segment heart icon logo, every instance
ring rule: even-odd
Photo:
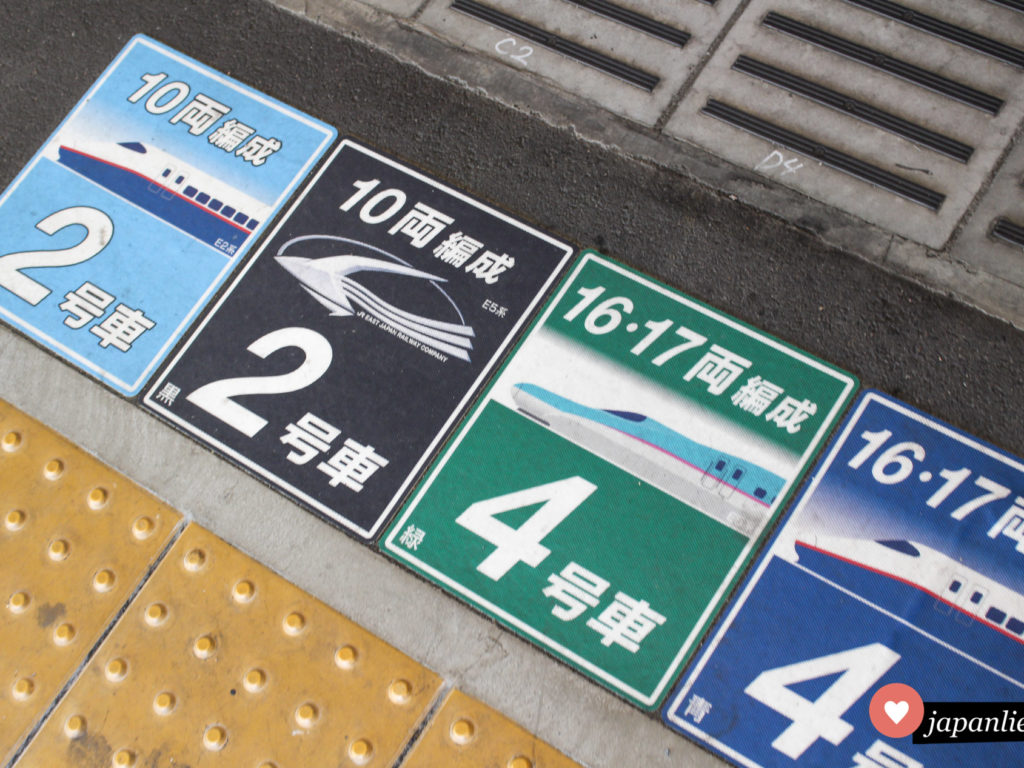
[[[885,714],[891,719],[894,724],[898,724],[902,721],[909,711],[910,707],[909,703],[904,700],[899,701],[887,701],[884,705]]]
[[[911,686],[900,683],[890,683],[879,688],[872,697],[868,709],[870,721],[881,735],[891,738],[902,738],[911,735],[921,724],[924,718],[925,707],[919,693]]]

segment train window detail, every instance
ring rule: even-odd
[[[175,182],[173,182],[177,185],[180,184],[184,181],[184,177],[183,175],[179,175],[175,180]]]
[[[605,412],[632,422],[642,422],[648,419],[647,417],[641,414],[634,412],[606,409]]]
[[[767,493],[765,489],[758,487],[754,492],[754,496],[759,499],[764,499]]]
[[[223,205],[223,203],[216,199],[212,199],[208,204],[209,208],[214,211],[219,211]]]
[[[196,202],[200,203],[205,205],[210,199],[210,195],[206,193],[199,193],[196,197]]]
[[[169,177],[171,170],[169,167],[162,172],[161,176],[164,178]]]
[[[252,219],[250,219],[246,225],[246,229],[253,230],[259,225],[259,221]]]
[[[236,209],[229,206],[225,206],[221,212],[223,216],[227,218],[231,218],[236,213]]]
[[[970,596],[970,602],[974,604],[980,603],[983,597],[983,593],[976,591]]]
[[[190,198],[194,197],[198,191],[194,186],[189,185],[185,189],[183,194]]]
[[[246,214],[242,212],[238,212],[233,218],[236,223],[244,225],[247,219],[248,218]]]
[[[1006,618],[1007,614],[993,606],[989,608],[985,615],[986,618],[997,624],[1001,624]]]
[[[737,469],[733,472],[732,477],[733,480],[738,480],[742,477],[743,473],[743,469]]]
[[[122,142],[118,145],[130,150],[144,155],[147,151],[144,145],[138,142]]]
[[[920,551],[909,542],[902,540],[879,540],[877,543],[900,553],[916,557],[920,556]]]
[[[1024,634],[1024,622],[1012,616],[1006,623],[1006,629],[1018,635]]]
[[[950,584],[948,588],[949,592],[955,593],[959,592],[960,588],[962,587],[962,583],[958,580],[954,579]]]
[[[716,471],[720,471],[724,469],[727,463],[723,460],[719,460],[715,466]]]

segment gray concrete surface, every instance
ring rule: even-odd
[[[0,182],[6,185],[133,33],[144,32],[328,122],[582,246],[593,246],[856,374],[865,386],[876,387],[1019,455],[1024,453],[1024,335],[1010,325],[883,269],[879,263],[923,275],[946,291],[995,293],[988,276],[964,288],[966,269],[833,209],[779,188],[697,150],[681,159],[653,136],[473,52],[462,52],[377,8],[355,2],[302,4],[303,17],[260,0],[169,3],[143,0],[134,3],[8,0],[0,9],[0,126]],[[589,768],[708,766],[721,764],[706,752],[371,550],[319,521],[261,484],[5,327],[0,329],[0,396],[52,426],[189,515],[460,686],[515,719]],[[572,107],[579,124],[537,115],[537,105]],[[791,223],[763,210],[775,199]],[[820,233],[847,244],[846,252],[827,245]],[[474,78],[460,82],[449,73],[454,68]],[[721,181],[739,192],[714,191]],[[493,99],[492,84],[505,95]]]
[[[804,4],[814,15],[855,21],[838,29],[936,71],[992,91],[1009,102],[994,119],[918,88],[862,71],[863,65],[841,62],[823,65],[821,56],[811,56],[810,75],[821,71],[873,98],[880,79],[889,102],[927,126],[969,138],[977,148],[967,167],[920,149],[916,145],[851,120],[847,122],[801,98],[773,95],[791,127],[804,125],[804,115],[829,127],[824,136],[837,135],[839,146],[891,171],[934,186],[948,198],[938,215],[819,164],[814,158],[787,153],[804,166],[797,175],[780,178],[786,167],[754,169],[777,147],[696,113],[695,96],[713,87],[728,94],[741,76],[721,65],[718,49],[735,50],[744,42],[745,30],[769,6],[782,10],[802,5],[786,0],[771,4],[745,0],[734,6],[719,1],[714,17],[700,22],[689,45],[706,51],[671,100],[637,95],[633,87],[566,61],[556,63],[557,54],[536,52],[522,62],[492,49],[509,34],[472,19],[446,25],[436,20],[460,15],[446,10],[451,0],[427,0],[416,10],[400,0],[278,0],[279,4],[349,36],[365,40],[432,73],[483,92],[499,102],[532,113],[583,138],[696,179],[703,184],[794,223],[834,245],[1023,327],[1020,253],[981,244],[993,269],[963,262],[956,247],[1010,145],[1022,142],[1020,69],[838,1]],[[1020,40],[1024,15],[983,0],[950,5],[939,0],[910,0],[908,4],[1012,44]],[[658,0],[619,0],[619,4],[668,21],[699,12],[705,5],[695,0],[668,5]],[[558,26],[571,16],[565,0],[531,0],[514,4],[517,13]],[[619,24],[592,31],[587,40],[600,49],[621,49],[631,35],[616,34]],[[668,105],[652,124],[650,112],[655,102]],[[766,93],[769,86],[745,83],[742,87]],[[795,47],[787,39],[775,50]]]

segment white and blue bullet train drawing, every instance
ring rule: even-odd
[[[756,535],[769,517],[774,502],[785,486],[783,478],[757,465],[698,442],[642,414],[628,411],[604,410],[588,407],[531,383],[519,383],[512,388],[512,397],[519,410],[565,438],[617,465],[722,523],[747,536]]]
[[[934,549],[920,543],[904,540],[876,540],[826,536],[806,532],[797,534],[794,550],[787,555],[780,551],[780,555],[800,563],[873,601],[886,606],[922,626],[938,629],[954,614],[965,624],[978,622],[1024,645],[1024,596],[993,579]],[[934,601],[919,601],[920,593],[930,596]],[[901,589],[900,584],[913,589]]]
[[[269,205],[251,197],[164,151],[137,141],[121,142],[80,142],[73,146],[59,144],[58,162],[201,241],[229,255],[235,254],[269,213]]]

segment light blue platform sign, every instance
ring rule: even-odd
[[[1021,743],[915,743],[911,736],[884,736],[872,723],[868,707],[878,689],[896,682],[914,688],[925,703],[922,728],[929,731],[930,702],[997,702],[1024,715],[1024,463],[878,392],[862,396],[786,522],[739,591],[704,650],[665,708],[665,721],[742,766],[838,766],[864,768],[935,768],[968,765],[1019,765]],[[901,701],[884,702],[885,712],[897,723],[910,706]]]
[[[335,129],[141,35],[133,38],[0,198],[0,313],[9,323],[124,394],[134,395],[337,135]]]

